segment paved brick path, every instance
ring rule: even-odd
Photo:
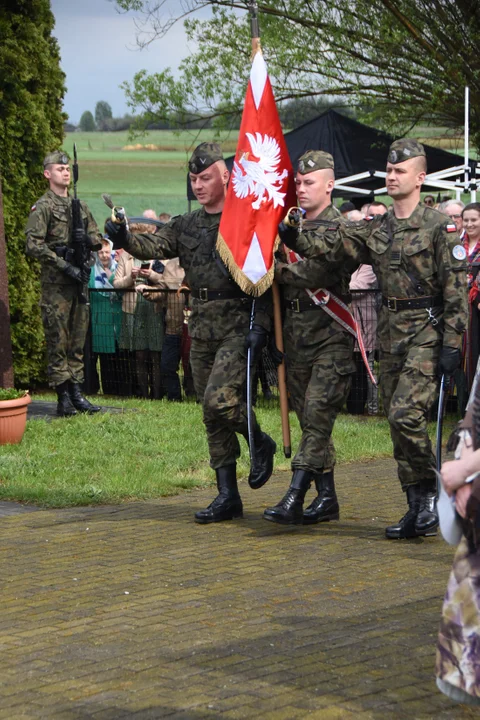
[[[261,520],[261,511],[283,494],[288,478],[279,474],[262,490],[253,492],[242,482],[246,511],[245,519],[207,527],[192,523],[192,513],[212,499],[212,491],[201,491],[154,502],[18,514],[0,519],[0,567],[2,609],[0,632],[0,719],[51,718],[69,720],[139,718],[169,718],[193,720],[318,718],[322,720],[365,718],[439,719],[474,718],[477,714],[465,707],[452,705],[436,689],[434,682],[434,650],[442,597],[451,564],[452,550],[439,539],[387,543],[383,538],[383,527],[403,514],[403,501],[389,460],[342,467],[337,471],[342,521],[315,527],[283,528]]]

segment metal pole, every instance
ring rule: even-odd
[[[252,403],[253,379],[256,373],[252,373],[251,354],[251,349],[249,346],[247,353],[247,416],[248,438],[249,449],[251,466],[253,466],[255,455],[254,435],[253,428],[253,407]],[[255,299],[253,299],[252,304],[249,328],[252,329],[254,323],[255,311]]]
[[[464,129],[464,149],[465,171],[465,192],[467,193],[470,189],[470,182],[469,151],[469,89],[467,85],[465,88]]]

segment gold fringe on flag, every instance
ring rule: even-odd
[[[229,247],[221,234],[218,233],[216,244],[216,248],[222,260],[226,266],[234,280],[243,292],[254,297],[258,297],[264,294],[272,285],[274,278],[274,261],[268,271],[257,283],[253,283],[247,276],[238,266]],[[273,252],[274,254],[280,242],[278,234],[274,240]]]

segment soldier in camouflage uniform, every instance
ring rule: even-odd
[[[98,412],[100,408],[91,404],[82,394],[81,387],[84,377],[83,351],[89,322],[88,305],[79,302],[79,292],[90,276],[90,267],[78,268],[69,260],[72,255],[72,218],[71,199],[68,194],[70,179],[69,157],[61,151],[55,151],[46,156],[44,163],[44,175],[49,183],[49,190],[32,206],[26,229],[26,254],[41,261],[41,311],[47,348],[49,384],[56,389],[58,398],[57,413],[60,417],[76,415],[77,411],[91,413]],[[87,206],[82,201],[81,210],[85,233],[92,248],[101,247],[101,235]]]
[[[383,305],[379,315],[378,328],[380,351],[380,384],[385,411],[388,417],[401,487],[407,494],[408,512],[397,524],[386,528],[386,536],[391,539],[406,538],[435,534],[437,526],[435,461],[427,431],[427,417],[437,394],[437,375],[451,376],[460,363],[460,350],[467,319],[467,270],[466,253],[459,241],[455,225],[437,211],[420,203],[420,190],[426,174],[426,159],[424,147],[414,140],[404,139],[393,142],[388,155],[386,187],[394,202],[388,213],[355,223],[349,221],[335,233],[326,233],[323,248],[309,246],[298,236],[294,249],[308,257],[322,257],[337,263],[349,256],[357,263],[372,264],[383,296]]]
[[[216,242],[229,174],[224,162],[220,147],[214,143],[203,143],[195,149],[189,162],[190,181],[201,208],[173,219],[153,234],[130,234],[124,225],[108,221],[107,230],[116,247],[122,246],[138,259],[179,257],[191,294],[192,311],[189,320],[189,331],[192,341],[190,357],[196,393],[201,400],[210,453],[210,465],[215,470],[219,494],[207,508],[196,513],[195,520],[200,523],[218,522],[242,516],[243,510],[236,479],[236,461],[241,452],[236,432],[248,439],[247,415],[245,398],[247,349],[251,347],[254,363],[258,358],[271,326],[270,303],[265,296],[256,300],[255,325],[249,330],[252,299],[243,293],[233,280],[216,251]],[[252,488],[259,488],[268,480],[273,470],[273,459],[276,448],[274,441],[262,432],[254,417],[255,456],[248,482]]]
[[[335,270],[331,266],[326,277],[321,264],[316,259],[299,261],[295,264],[277,263],[276,279],[282,286],[285,312],[284,337],[287,362],[287,379],[290,398],[302,429],[301,443],[292,462],[293,474],[290,487],[280,503],[264,511],[264,519],[283,524],[311,524],[339,518],[339,509],[334,483],[335,450],[331,438],[334,422],[348,395],[355,366],[353,360],[353,336],[309,297],[306,287],[314,291],[323,286],[345,301],[348,295],[350,272],[347,263]],[[331,195],[334,185],[334,163],[331,154],[310,150],[300,158],[296,178],[298,202],[306,212],[302,230],[303,242],[314,244],[321,241],[325,232],[335,232],[344,219],[331,203]],[[303,513],[303,500],[313,478],[318,495]],[[290,231],[289,227],[281,226],[281,238],[288,247]]]

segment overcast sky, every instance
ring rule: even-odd
[[[51,6],[56,22],[53,34],[59,42],[61,55],[61,66],[66,75],[67,91],[63,106],[72,123],[77,123],[85,109],[94,113],[96,101],[105,100],[111,105],[114,116],[122,116],[128,111],[123,91],[118,87],[122,82],[131,80],[135,72],[145,68],[150,72],[158,72],[169,66],[175,70],[182,59],[190,54],[182,23],[176,23],[163,40],[157,40],[144,50],[138,50],[136,46],[136,30],[134,22],[135,13],[117,14],[114,3],[107,0],[51,0]],[[179,6],[178,0],[171,0],[171,9]]]

